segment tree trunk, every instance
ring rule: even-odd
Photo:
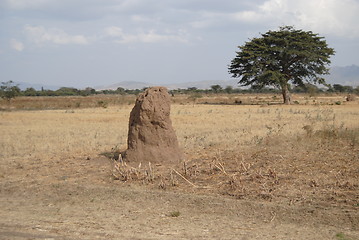
[[[282,92],[284,103],[285,104],[289,104],[287,105],[291,104],[291,96],[288,88],[288,84],[286,83],[282,85]]]

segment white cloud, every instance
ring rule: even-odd
[[[10,46],[17,51],[21,52],[22,51],[24,50],[24,44],[21,42],[15,39],[11,39],[10,42]]]
[[[54,3],[54,0],[15,0],[5,0],[5,3],[9,8],[18,10],[23,9],[34,9],[45,6],[51,3]]]
[[[199,29],[204,28],[208,28],[228,21],[228,15],[227,13],[223,13],[207,11],[201,11],[197,13],[197,15],[198,19],[194,20],[195,21],[190,22],[190,26],[194,28],[198,28]]]
[[[257,6],[256,10],[238,12],[233,15],[234,18],[241,21],[253,23],[272,23],[278,25],[293,25],[297,27],[308,29],[322,33],[336,35],[336,36],[359,37],[359,29],[356,24],[359,20],[359,2],[355,0],[303,0],[299,1],[283,0],[267,0],[262,4]]]
[[[165,42],[169,41],[184,42],[188,42],[188,38],[186,32],[182,30],[180,30],[175,34],[168,33],[166,34],[159,34],[154,30],[150,30],[146,32],[142,32],[135,34],[125,33],[121,28],[114,26],[109,27],[105,28],[105,34],[110,37],[112,37],[116,39],[115,41],[119,43],[128,43],[139,42],[148,43]]]
[[[89,41],[85,36],[81,35],[70,35],[62,30],[60,29],[55,28],[45,29],[44,27],[40,26],[34,26],[26,25],[25,28],[25,32],[26,34],[29,38],[30,39],[38,44],[49,42],[51,43],[64,45],[65,44],[87,44],[90,42]]]
[[[140,24],[145,23],[156,24],[160,24],[161,22],[160,18],[159,17],[155,17],[143,15],[134,14],[136,15],[133,15],[129,18],[134,22]]]

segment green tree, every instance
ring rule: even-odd
[[[116,91],[117,94],[121,94],[121,95],[125,94],[125,89],[121,87],[118,87]]]
[[[305,89],[307,93],[308,93],[310,97],[313,97],[317,95],[320,91],[320,90],[316,85],[308,83],[305,84]]]
[[[7,82],[2,82],[0,88],[0,94],[1,98],[5,99],[6,100],[10,103],[11,99],[12,99],[20,95],[21,91],[17,85],[15,85],[13,81],[9,81]]]
[[[194,87],[188,87],[186,90],[187,93],[196,93],[198,90],[198,88]]]
[[[228,86],[223,90],[228,94],[234,93],[233,92],[233,87],[232,86]]]
[[[333,84],[333,90],[336,92],[344,92],[345,91],[345,87],[343,85],[339,84]]]
[[[358,95],[359,95],[359,87],[358,85],[355,89],[354,87],[354,93]]]
[[[91,95],[96,94],[96,90],[90,87],[85,88],[84,90],[80,90],[80,95],[83,96],[87,96]]]
[[[57,90],[56,91],[57,94],[61,96],[74,96],[79,95],[79,90],[75,88],[69,87],[62,87]]]
[[[214,93],[218,93],[223,90],[221,86],[219,85],[213,85],[212,84],[211,89]]]
[[[36,90],[34,88],[30,87],[31,88],[27,88],[24,92],[23,90],[23,95],[26,96],[37,96],[38,94]]]
[[[230,74],[236,78],[240,78],[239,83],[244,86],[254,85],[260,88],[267,86],[273,86],[281,90],[285,104],[291,104],[289,88],[289,82],[295,85],[303,85],[304,81],[310,83],[317,83],[324,84],[325,80],[320,75],[329,74],[329,70],[326,66],[330,64],[330,56],[335,54],[334,49],[329,48],[324,38],[319,36],[310,31],[297,30],[290,26],[285,26],[276,31],[269,31],[258,38],[254,38],[242,46],[240,46],[236,56],[231,62],[228,68]]]

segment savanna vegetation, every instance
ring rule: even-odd
[[[119,238],[129,239],[134,236],[161,238],[164,230],[156,231],[159,227],[167,229],[166,239],[180,235],[195,238],[201,236],[209,227],[207,239],[230,238],[247,235],[252,239],[272,239],[283,238],[300,239],[304,238],[335,239],[337,235],[353,239],[358,238],[358,191],[359,147],[358,100],[345,101],[346,94],[320,95],[311,97],[307,94],[291,96],[300,104],[286,106],[281,104],[281,94],[239,94],[206,95],[193,99],[191,95],[175,95],[172,99],[171,117],[181,146],[186,154],[186,160],[174,168],[165,168],[156,165],[128,166],[118,162],[118,153],[126,147],[129,114],[133,105],[134,95],[99,95],[84,97],[19,97],[12,100],[11,105],[18,110],[9,109],[0,112],[0,156],[1,200],[3,204],[0,213],[3,217],[0,224],[6,231],[5,237],[12,238],[19,230],[28,237],[45,236],[72,237],[78,233],[83,238],[92,238],[96,235],[98,239]],[[239,104],[222,104],[226,101],[232,103],[243,101]],[[84,102],[93,102],[93,106],[86,106]],[[32,111],[20,109],[38,109]]]
[[[139,90],[105,90],[62,88],[55,91],[28,89],[21,91],[12,81],[2,83],[0,94],[0,203],[0,239],[352,239],[359,239],[359,102],[356,96],[358,89],[337,84],[321,89],[311,83],[322,82],[316,75],[326,73],[325,63],[333,52],[322,39],[315,34],[284,27],[278,32],[270,32],[244,45],[230,68],[235,77],[242,75],[240,82],[253,86],[247,90],[213,85],[208,91],[194,88],[172,90],[171,118],[181,147],[185,154],[185,160],[171,167],[146,163],[135,166],[122,162],[120,152],[126,148],[129,115]],[[293,69],[274,64],[267,54],[268,46],[273,47],[280,59],[274,61],[290,63],[298,69],[291,73]],[[309,46],[320,49],[319,53],[315,51],[302,55],[297,51],[304,51],[298,37],[310,42]],[[296,51],[281,48],[283,44],[296,47]],[[266,55],[253,54],[258,46]],[[253,76],[253,71],[259,69],[260,75]],[[313,78],[308,84],[302,78]],[[288,91],[292,93],[289,100]]]

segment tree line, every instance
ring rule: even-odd
[[[79,89],[70,87],[62,87],[56,90],[47,90],[45,89],[37,90],[31,87],[24,90],[21,90],[12,80],[7,82],[2,82],[0,88],[0,97],[9,101],[13,98],[20,96],[85,96],[103,94],[136,95],[145,90],[146,89],[127,89],[119,87],[115,90],[96,90],[92,88]],[[280,93],[280,89],[265,87],[259,88],[255,86],[251,86],[250,88],[235,88],[231,86],[223,87],[220,85],[212,85],[210,89],[199,89],[195,87],[191,87],[184,89],[180,89],[170,90],[169,93],[173,95],[178,94],[193,94],[197,93],[204,94],[234,94],[257,93]],[[359,94],[359,85],[355,88],[351,86],[344,86],[340,84],[326,85],[328,88],[320,88],[315,85],[307,83],[301,86],[293,86],[290,90],[294,93],[306,93],[313,95],[320,93],[346,93]]]

